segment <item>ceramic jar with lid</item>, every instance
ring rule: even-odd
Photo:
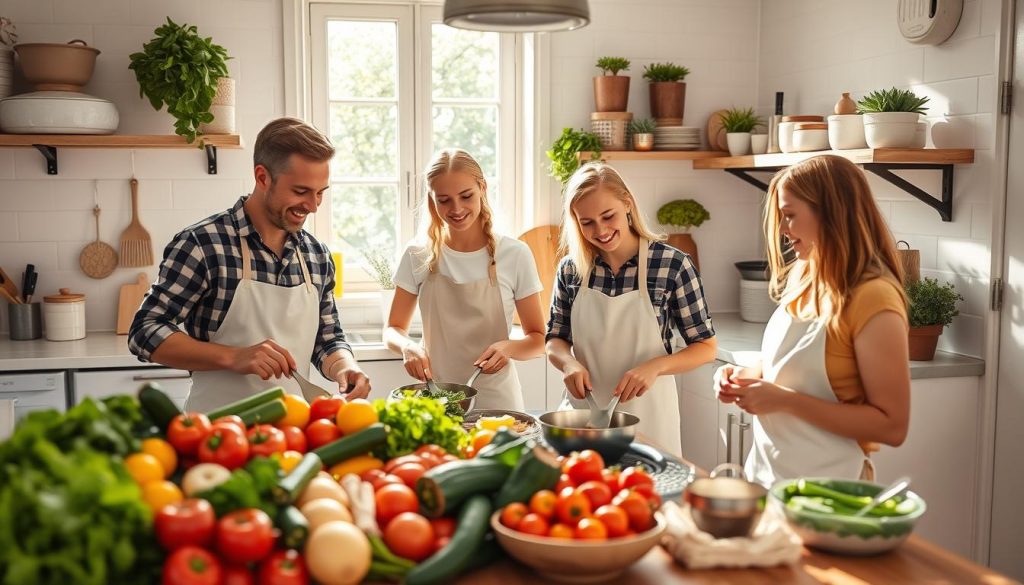
[[[804,152],[825,150],[829,150],[828,125],[822,122],[805,122],[796,124],[792,134],[792,145],[795,152]]]
[[[68,288],[62,288],[57,295],[44,296],[43,310],[45,334],[47,339],[53,341],[61,341],[83,339],[86,335],[85,312],[85,294],[73,293]]]
[[[793,143],[793,133],[798,123],[820,123],[824,122],[824,117],[816,115],[794,115],[792,116],[783,116],[781,121],[778,126],[778,138],[780,150],[785,153],[798,152]]]

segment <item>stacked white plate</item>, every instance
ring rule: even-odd
[[[14,67],[13,52],[0,44],[0,99],[8,97],[11,93],[14,77]]]
[[[701,142],[700,129],[696,127],[676,126],[657,126],[654,131],[654,150],[696,150],[700,148]]]

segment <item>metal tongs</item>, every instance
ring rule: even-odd
[[[619,402],[620,396],[615,394],[605,409],[601,409],[597,404],[593,396],[592,392],[587,392],[585,396],[591,411],[591,416],[586,425],[587,428],[609,428],[612,417]]]

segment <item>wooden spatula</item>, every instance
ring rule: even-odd
[[[140,223],[138,217],[138,181],[134,177],[130,180],[131,188],[132,212],[132,220],[128,227],[122,232],[120,250],[120,265],[126,267],[136,267],[152,265],[153,261],[152,243],[148,232]]]
[[[19,291],[15,282],[0,268],[0,289],[4,290],[6,294],[4,296],[11,302],[15,304],[21,304],[22,302]]]

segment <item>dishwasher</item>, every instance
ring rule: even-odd
[[[13,429],[14,423],[32,411],[50,409],[65,411],[67,406],[65,372],[60,370],[52,372],[24,373],[0,373],[0,440],[6,439]]]

